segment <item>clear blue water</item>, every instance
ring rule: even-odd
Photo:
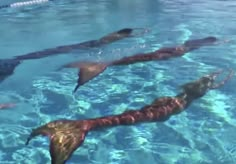
[[[28,146],[24,145],[26,140],[32,129],[50,121],[62,118],[71,119],[81,119],[121,113],[127,109],[138,109],[158,97],[165,96],[172,96],[178,93],[180,85],[198,78],[210,72],[223,68],[230,68],[235,69],[236,39],[236,32],[235,28],[236,18],[235,14],[236,4],[234,0],[223,1],[219,0],[139,0],[133,1],[121,0],[117,1],[101,0],[61,0],[22,8],[0,10],[0,39],[1,59],[60,45],[76,43],[101,37],[105,34],[127,27],[148,27],[152,32],[138,38],[126,39],[104,47],[91,50],[24,62],[16,69],[15,74],[0,84],[0,102],[17,102],[17,107],[0,111],[0,164],[41,164],[50,163],[50,157],[48,149],[49,143],[47,137],[37,137]],[[235,104],[236,100],[235,77],[220,89],[211,91],[201,99],[194,101],[187,110],[163,123],[155,123],[143,124],[127,127],[119,127],[88,133],[84,143],[74,154],[68,163],[73,164],[79,163],[84,164],[141,164],[146,163],[173,164],[232,164],[236,163]],[[187,54],[183,57],[173,59],[165,61],[156,61],[132,65],[125,67],[113,67],[108,69],[102,74],[79,89],[76,95],[71,95],[77,78],[77,70],[71,69],[56,71],[59,66],[73,60],[92,60],[98,61],[110,59],[111,60],[141,52],[153,51],[160,47],[180,44],[188,39],[201,38],[209,35],[232,40],[229,43],[215,46],[205,47]]]

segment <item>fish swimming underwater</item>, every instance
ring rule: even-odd
[[[94,62],[73,62],[65,65],[60,68],[60,69],[65,68],[78,68],[79,70],[77,84],[73,92],[76,92],[78,88],[100,74],[101,73],[109,66],[128,65],[143,62],[158,60],[168,60],[166,59],[182,56],[186,53],[194,50],[199,48],[203,46],[207,46],[216,44],[218,40],[216,37],[209,36],[211,37],[206,37],[201,39],[189,40],[185,42],[181,45],[174,47],[165,47],[157,50],[153,52],[136,54],[128,57],[124,57],[120,59],[108,63]]]
[[[14,58],[10,59],[0,59],[0,81],[4,80],[7,77],[13,74],[16,67],[18,65],[24,60],[29,60],[43,58],[50,56],[72,52],[73,50],[84,49],[88,49],[105,45],[121,40],[125,38],[138,36],[142,35],[147,32],[148,32],[148,30],[144,28],[125,28],[106,35],[96,40],[92,40],[76,44],[66,45],[60,46],[53,48],[51,48],[40,51],[29,53],[23,55],[15,56]]]
[[[124,125],[131,125],[139,123],[158,122],[162,122],[167,120],[173,115],[179,114],[183,111],[195,100],[205,95],[209,90],[218,88],[226,83],[233,75],[233,71],[230,71],[228,76],[221,82],[215,84],[215,79],[221,72],[212,73],[212,74],[204,76],[195,81],[186,84],[182,86],[183,91],[179,94],[173,97],[161,97],[156,99],[150,104],[145,106],[138,110],[129,110],[119,114],[90,119],[80,120],[58,120],[50,122],[42,126],[32,130],[31,134],[27,140],[26,145],[28,144],[31,139],[39,135],[49,136],[50,142],[50,146],[51,164],[64,164],[72,155],[75,150],[82,145],[86,136],[89,131],[95,130],[97,131],[101,129]]]

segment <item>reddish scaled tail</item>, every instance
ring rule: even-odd
[[[79,87],[86,83],[97,76],[105,70],[109,64],[107,63],[85,62],[75,62],[67,64],[63,66],[59,69],[59,70],[63,68],[78,68],[79,70],[77,84],[75,88],[74,89],[73,93],[75,93]]]
[[[28,139],[27,140],[26,145],[28,144],[31,139],[39,135],[49,136],[50,140],[50,152],[52,164],[63,164],[69,159],[72,154],[83,142],[86,134],[87,134],[89,125],[87,121],[82,121],[64,120],[60,120],[58,121],[54,121],[37,128],[33,130]]]

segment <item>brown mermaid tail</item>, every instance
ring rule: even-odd
[[[76,87],[75,87],[73,92],[75,93],[80,86],[86,83],[97,76],[105,70],[109,64],[105,63],[87,62],[72,62],[74,63],[70,63],[61,67],[59,70],[65,68],[78,68],[79,70],[77,83]]]
[[[118,40],[122,39],[126,37],[129,37],[131,34],[133,30],[134,29],[128,28],[124,28],[126,29],[122,29],[118,31],[108,34],[105,36],[99,39],[99,42],[102,44],[106,44],[111,43]]]
[[[144,106],[138,110],[129,110],[124,112],[120,114],[100,117],[91,119],[74,121],[76,120],[59,120],[51,122],[38,128],[33,130],[26,143],[26,146],[31,139],[39,135],[47,135],[50,139],[50,153],[52,161],[52,164],[63,164],[70,158],[73,153],[83,142],[87,133],[91,130],[98,130],[99,128],[112,127],[123,125],[131,125],[140,123],[144,123],[158,121],[165,121],[173,115],[177,114],[181,112],[189,106],[191,102],[206,94],[214,85],[214,80],[220,73],[213,73],[209,75],[204,76],[192,82],[186,84],[184,88],[184,92],[182,92],[176,96],[172,97],[163,97],[155,99],[152,103]],[[231,76],[227,76],[228,80]],[[230,75],[233,73],[230,71]]]
[[[7,78],[9,76],[13,74],[15,69],[16,68],[19,63],[20,65],[20,61],[15,59],[0,59],[0,82]]]
[[[197,49],[203,46],[211,45],[215,44],[218,39],[216,37],[210,36],[208,37],[207,37],[200,39],[189,40],[185,42],[184,43],[183,45],[191,51],[192,50]]]
[[[98,41],[100,44],[101,45],[111,43],[128,37],[135,37],[143,35],[145,33],[149,32],[149,30],[144,28],[124,28],[122,29],[114,32],[106,35],[106,36],[100,38]]]
[[[0,82],[4,80],[6,78],[14,73],[14,70],[17,65],[20,64],[21,61],[26,60],[38,59],[56,55],[61,54],[72,52],[72,51],[80,49],[85,49],[97,47],[111,43],[129,37],[139,36],[147,32],[148,32],[148,30],[144,28],[124,28],[122,29],[106,35],[100,38],[101,39],[87,41],[80,43],[68,45],[64,45],[52,48],[45,49],[40,51],[33,52],[22,55],[15,56],[13,59],[0,59]],[[81,85],[83,84],[83,80],[79,80],[81,81]],[[90,74],[89,74],[89,76],[94,76]],[[87,78],[83,78],[81,79],[85,79]],[[78,84],[77,89],[79,86]]]
[[[124,57],[120,59],[113,61],[109,63],[83,62],[76,62],[70,63],[61,67],[62,68],[79,68],[80,70],[79,75],[78,73],[79,78],[77,82],[77,84],[74,90],[74,92],[82,85],[97,76],[105,70],[108,66],[123,65],[135,64],[135,63],[152,61],[157,60],[166,60],[171,58],[183,56],[185,53],[201,47],[201,46],[205,46],[214,44],[217,40],[217,38],[213,37],[209,36],[211,37],[207,37],[200,39],[188,40],[182,45],[175,47],[164,47],[153,52],[136,54],[132,56]],[[110,34],[103,38],[103,39],[107,41],[110,39],[110,40],[128,35],[132,32],[132,29],[124,29],[117,32]]]
[[[40,51],[33,52],[22,55],[15,56],[15,59],[22,60],[27,60],[43,58],[51,56],[54,56],[59,54],[63,54],[67,53],[72,52],[75,50],[83,49],[87,49],[91,48],[98,47],[118,41],[126,38],[129,37],[141,35],[147,32],[147,29],[143,28],[126,28],[122,29],[106,35],[100,38],[101,39],[91,40],[79,43],[67,45],[62,45],[57,47],[45,49]]]
[[[38,59],[56,55],[61,54],[72,52],[74,50],[92,48],[97,47],[117,41],[128,37],[132,37],[141,35],[147,32],[148,32],[148,30],[144,28],[125,28],[106,35],[100,38],[101,39],[87,41],[80,43],[68,45],[64,45],[53,48],[50,48],[39,51],[29,53],[22,55],[15,56],[13,59],[0,59],[0,81],[2,81],[7,77],[13,74],[15,68],[21,61],[26,60]],[[87,79],[87,75],[86,77],[82,77],[78,85],[77,84],[77,88],[81,85],[83,84],[83,79],[86,82],[91,79],[86,80],[84,79]],[[94,71],[93,73],[89,73],[88,77],[92,76],[91,78],[93,78],[94,74],[93,76]],[[86,66],[85,70],[86,74],[88,71]],[[75,91],[77,90],[76,88]]]
[[[37,128],[38,129],[34,129],[27,140],[26,145],[28,145],[29,141],[33,138],[39,135],[48,136],[50,139],[50,147],[51,163],[54,164],[63,164],[69,159],[72,154],[83,142],[88,131],[88,125],[86,121],[61,120],[57,121],[54,121]]]

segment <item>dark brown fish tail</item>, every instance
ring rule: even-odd
[[[87,63],[83,64],[80,68],[78,76],[77,85],[75,89],[74,90],[75,93],[77,89],[82,85],[86,83],[100,74],[107,68],[108,64],[104,63]]]
[[[72,62],[61,67],[64,68],[76,68],[80,69],[79,76],[76,87],[75,86],[74,92],[82,85],[86,83],[90,80],[97,76],[101,73],[109,66],[121,66],[133,64],[143,62],[165,60],[182,56],[186,53],[201,47],[201,46],[212,45],[217,40],[216,37],[213,37],[209,36],[211,37],[206,37],[201,39],[189,40],[184,43],[184,44],[173,47],[164,47],[152,52],[146,53],[139,53],[132,56],[127,56],[117,60],[115,60],[109,63],[83,62]],[[126,32],[132,30],[130,29],[122,29],[122,30],[115,32],[104,37],[99,40],[102,42],[111,42],[120,38],[121,37],[127,37]]]
[[[176,114],[180,112],[184,109],[186,104],[185,100],[182,99],[177,97],[163,97],[153,101],[150,105],[147,105],[138,110],[128,110],[118,115],[107,116],[89,120],[90,122],[91,129],[95,129],[107,127],[112,126],[126,125],[130,125],[143,122],[164,121],[166,120],[172,115]]]
[[[14,59],[0,59],[0,82],[7,78],[9,76],[13,74],[15,69],[21,62],[21,61]]]
[[[141,36],[150,31],[149,29],[145,28],[126,28],[122,29],[116,32],[117,34],[122,35],[130,36],[134,37],[137,36]]]
[[[121,34],[131,34],[133,30],[132,28],[124,28],[120,30],[114,33]]]
[[[124,28],[122,29],[106,35],[97,40],[100,44],[100,45],[112,43],[119,40],[130,37],[140,36],[148,32],[148,30],[144,28]]]
[[[113,127],[121,125],[130,125],[145,122],[160,122],[168,120],[171,116],[179,113],[186,109],[191,103],[193,101],[201,97],[207,93],[210,89],[214,88],[214,83],[215,79],[219,74],[221,72],[217,72],[209,75],[204,76],[194,81],[188,83],[183,86],[183,92],[173,97],[163,97],[157,98],[150,104],[145,106],[138,110],[128,110],[120,114],[107,116],[96,118],[84,120],[60,120],[51,122],[38,128],[33,130],[26,143],[27,145],[31,139],[39,135],[47,135],[50,139],[50,153],[52,161],[52,164],[63,164],[70,158],[73,153],[83,142],[87,133],[91,130],[97,130],[100,128],[109,127]],[[229,75],[221,82],[215,86],[215,87],[219,87],[223,85],[226,81],[232,77],[234,71],[230,71]]]
[[[74,89],[73,93],[75,93],[80,86],[86,83],[100,74],[110,65],[111,65],[110,63],[88,62],[71,62],[73,63],[69,63],[63,66],[58,69],[59,71],[64,68],[77,68],[79,69],[77,83],[76,87]]]
[[[54,121],[37,128],[33,130],[30,136],[27,140],[26,145],[28,144],[31,139],[39,135],[49,136],[50,140],[50,152],[52,164],[63,164],[69,159],[72,154],[83,142],[86,135],[89,130],[89,125],[87,121],[82,121],[64,120],[60,120],[58,121]]]
[[[215,44],[218,40],[217,38],[213,36],[208,36],[210,37],[206,37],[201,39],[188,40],[183,44],[184,46],[189,48],[189,50],[192,50],[197,49],[203,46],[207,46]]]

